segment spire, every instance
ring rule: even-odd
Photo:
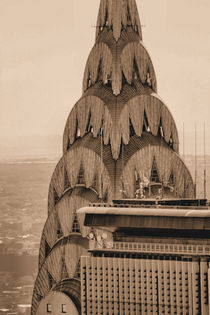
[[[108,28],[113,30],[113,36],[116,41],[118,41],[120,37],[122,29],[126,29],[127,27],[131,27],[139,36],[141,40],[142,38],[141,26],[137,6],[135,0],[101,0],[98,17],[97,23],[96,38],[97,40],[98,35],[102,32],[104,28]]]
[[[119,95],[126,83],[131,86],[136,81],[140,82],[144,87],[149,88],[154,92],[157,92],[157,88],[155,72],[151,59],[147,51],[142,42],[142,34],[140,21],[137,6],[135,0],[101,0],[99,10],[96,31],[96,42],[90,54],[86,64],[83,81],[83,92],[99,82],[107,86],[111,86],[113,95]]]

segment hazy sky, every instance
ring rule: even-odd
[[[27,153],[33,145],[33,139],[37,139],[36,148],[47,145],[48,135],[58,135],[58,153],[61,149],[62,135],[66,120],[72,107],[81,96],[83,73],[89,53],[94,44],[96,19],[100,0],[0,0],[0,150],[5,155],[15,150]],[[203,149],[203,123],[206,122],[207,145],[207,151],[210,155],[210,126],[209,122],[210,92],[210,0],[137,0],[141,21],[143,25],[143,40],[151,57],[156,71],[158,83],[158,92],[173,114],[179,131],[181,145],[180,149],[182,153],[182,125],[185,124],[185,131],[186,153],[194,153],[194,126],[196,121],[198,132],[198,150],[202,155]]]

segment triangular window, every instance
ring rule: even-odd
[[[79,224],[76,213],[75,215],[72,227],[72,232],[76,233],[80,233],[80,228]]]
[[[37,296],[36,294],[38,302],[40,302],[43,298],[43,296],[37,293]]]
[[[48,272],[48,278],[50,290],[56,283],[56,282],[53,278],[51,274]]]
[[[104,81],[103,78],[102,64],[102,60],[101,58],[98,65],[97,74],[97,80],[95,81]],[[104,82],[105,84],[108,82]]]
[[[48,256],[51,250],[50,246],[49,245],[45,239],[45,258]]]
[[[62,257],[62,263],[61,276],[61,280],[69,278],[69,277],[65,261],[65,259],[66,258]]]
[[[70,148],[70,145],[71,147],[69,136],[68,138],[67,145],[66,150],[67,148],[67,152]]]
[[[84,171],[83,167],[81,164],[80,170],[78,176],[77,184],[85,184]]]
[[[56,190],[55,191],[55,187],[53,192],[54,194],[54,204],[56,205],[59,200],[59,197]]]
[[[135,191],[139,190],[140,188],[140,182],[141,180],[139,175],[137,171],[135,171]]]
[[[151,182],[160,183],[159,177],[158,173],[157,166],[155,159],[154,159],[152,167],[151,176]]]
[[[61,237],[63,237],[63,234],[59,219],[57,219],[57,236],[59,240]]]
[[[174,176],[172,171],[169,178],[169,185],[173,185],[174,183]]]
[[[94,178],[92,186],[94,189],[97,189],[97,175],[95,175]]]
[[[173,150],[173,140],[172,133],[169,140],[169,145]]]

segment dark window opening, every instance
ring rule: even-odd
[[[140,188],[140,184],[141,180],[139,175],[137,171],[135,171],[135,191],[139,190]]]
[[[90,126],[91,118],[91,112],[89,112],[88,120],[86,128],[86,133],[89,133],[91,129],[91,124]]]
[[[49,254],[51,250],[50,246],[49,245],[45,239],[45,256],[46,258]]]
[[[66,304],[62,304],[62,313],[67,313],[67,309]]]
[[[99,62],[98,67],[96,71],[97,71],[97,75],[96,82],[102,81],[102,82],[106,84],[107,83],[106,81],[108,80],[103,80],[106,78],[103,78],[102,65],[102,59],[100,59]]]
[[[171,134],[169,141],[169,145],[172,149],[173,147],[173,139]]]
[[[64,190],[65,190],[71,187],[68,175],[66,169],[64,171]]]
[[[133,125],[131,121],[131,118],[130,120],[130,138],[134,136],[135,135],[135,131]]]
[[[37,299],[39,303],[43,298],[43,296],[38,294],[37,295]]]
[[[160,183],[159,177],[158,173],[157,166],[155,159],[154,158],[151,174],[151,182],[158,183]]]
[[[56,205],[59,200],[59,197],[57,191],[56,192],[55,187],[53,191],[54,197],[54,204]]]
[[[150,132],[149,122],[148,121],[147,116],[145,110],[144,112],[144,130],[148,132]]]
[[[47,304],[47,313],[51,313],[52,311],[52,305],[51,304]]]
[[[170,175],[169,182],[170,185],[173,185],[174,183],[174,178],[173,171]]]
[[[140,80],[139,72],[136,60],[134,57],[133,70],[133,80]]]
[[[53,278],[51,274],[48,272],[48,277],[50,290],[56,283],[56,282]]]
[[[122,86],[124,86],[127,82],[126,78],[125,77],[124,73],[122,73]]]
[[[108,201],[108,191],[106,191],[103,198],[104,203],[107,203]]]
[[[75,140],[77,138],[78,130],[78,120],[76,119],[75,133],[74,138],[75,136]]]
[[[66,146],[67,152],[70,148],[70,140],[68,136],[67,144],[67,148]]]
[[[85,184],[84,174],[84,170],[82,165],[81,164],[80,170],[78,176],[77,184]]]
[[[57,219],[57,235],[58,239],[64,236],[63,235],[63,234],[59,219]]]

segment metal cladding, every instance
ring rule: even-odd
[[[70,112],[64,131],[63,142],[63,156],[57,165],[51,179],[48,200],[48,217],[43,231],[40,248],[39,263],[39,273],[35,284],[32,305],[32,315],[36,314],[38,308],[41,301],[66,278],[71,279],[75,277],[79,264],[79,259],[81,255],[87,254],[87,243],[88,227],[83,227],[81,218],[77,217],[76,210],[91,203],[104,202],[110,202],[114,199],[135,198],[141,182],[146,181],[145,192],[145,197],[156,197],[161,187],[164,197],[169,194],[176,198],[193,198],[194,188],[191,175],[179,156],[179,143],[177,129],[173,118],[169,110],[157,94],[157,85],[155,71],[150,57],[142,41],[141,25],[135,0],[101,0],[96,29],[96,42],[88,58],[84,74],[82,96]]]

